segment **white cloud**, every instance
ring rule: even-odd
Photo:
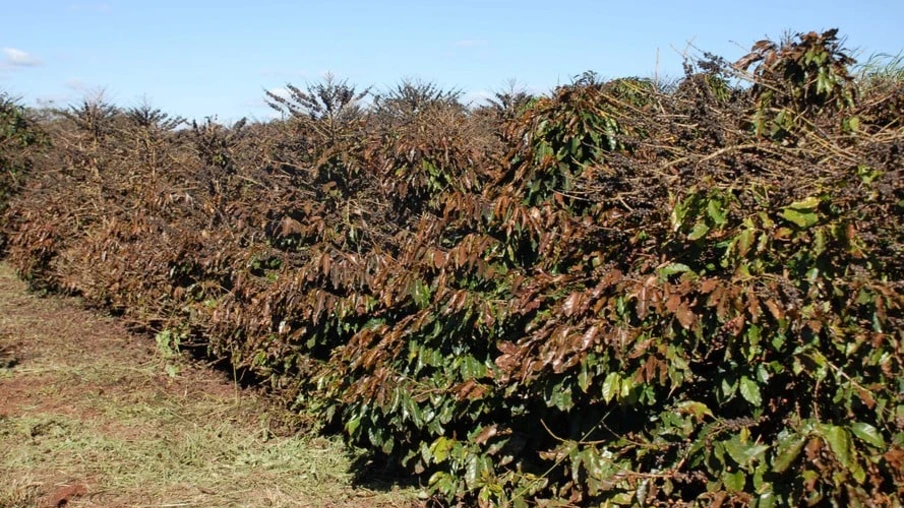
[[[266,90],[271,94],[284,99],[288,99],[291,95],[291,92],[287,88],[283,87],[277,87]]]
[[[267,102],[269,99],[265,94],[261,94],[261,97],[245,100],[243,103],[244,106],[256,109],[265,109],[269,111],[274,111],[277,117],[280,114],[271,109]],[[290,91],[284,87],[276,87],[265,89],[265,91],[282,98],[290,98]]]
[[[475,106],[486,104],[488,100],[494,97],[494,93],[490,91],[486,90],[477,90],[465,94],[463,98],[463,102],[470,105]]]
[[[36,104],[40,107],[52,108],[66,105],[72,102],[73,98],[71,94],[52,94],[48,95],[44,95],[36,97]]]
[[[64,83],[64,86],[69,89],[77,91],[82,92],[86,91],[91,88],[87,83],[82,80],[78,78],[71,78]]]
[[[80,102],[85,101],[91,103],[116,103],[115,96],[104,87],[92,84],[84,81],[78,78],[71,78],[63,83],[63,87],[73,92],[66,96],[69,102],[73,101]]]
[[[457,47],[480,47],[488,45],[488,41],[484,40],[476,39],[467,39],[463,40],[455,41],[454,45]]]
[[[8,66],[15,67],[32,67],[41,65],[42,61],[33,55],[25,51],[19,49],[6,47],[1,49],[7,58],[5,62]]]

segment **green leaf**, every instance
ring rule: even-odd
[[[687,265],[680,263],[671,263],[659,269],[659,273],[660,277],[667,277],[674,274],[679,273],[685,272],[689,272],[692,270]]]
[[[563,411],[569,411],[574,405],[572,395],[572,391],[570,387],[564,387],[561,385],[555,385],[552,390],[552,394],[547,398],[548,403]]]
[[[679,412],[686,414],[693,414],[698,423],[702,421],[704,416],[714,417],[712,411],[703,403],[695,401],[686,401],[677,405]]]
[[[776,495],[772,492],[767,492],[760,494],[756,507],[759,508],[773,508],[776,504]]]
[[[706,224],[702,222],[697,222],[694,227],[688,236],[688,240],[694,241],[704,237],[708,233],[710,228]]]
[[[776,453],[772,468],[774,472],[781,473],[787,470],[799,456],[805,442],[805,437],[795,434],[793,434],[780,440],[777,446]]]
[[[738,384],[737,382],[729,382],[728,378],[723,378],[721,382],[721,388],[722,394],[727,401],[733,398],[737,390]]]
[[[737,255],[740,257],[744,257],[748,252],[753,243],[753,241],[755,238],[755,230],[751,229],[746,229],[739,233],[736,238],[737,240]]]
[[[724,225],[728,222],[724,211],[720,202],[716,200],[710,200],[707,205],[707,211],[709,216],[714,222],[718,226]]]
[[[739,492],[743,491],[746,481],[746,477],[744,471],[738,471],[733,473],[724,472],[722,476],[722,480],[728,490],[735,492]]]
[[[629,506],[634,504],[634,497],[631,493],[623,492],[617,494],[609,499],[614,504],[620,506]]]
[[[727,441],[723,442],[725,450],[733,460],[741,466],[746,468],[750,466],[753,461],[759,461],[769,448],[769,446],[752,442],[748,442],[749,435],[746,436],[736,435]],[[743,435],[747,429],[742,429]]]
[[[812,196],[793,203],[788,207],[793,209],[802,210],[812,209],[817,208],[820,202],[818,198]]]
[[[476,487],[479,476],[478,463],[478,455],[470,455],[468,459],[466,466],[465,475],[465,482],[468,488],[472,489]]]
[[[850,428],[854,435],[868,444],[881,449],[885,449],[886,445],[883,437],[877,429],[871,425],[862,422],[858,422],[851,425]]]
[[[748,457],[747,453],[748,445],[741,442],[739,436],[734,436],[733,438],[723,442],[724,449],[733,460],[740,465],[743,466],[748,462]]]
[[[814,212],[797,210],[792,208],[785,208],[781,214],[782,217],[793,223],[800,228],[804,229],[814,225],[818,222],[818,216]]]
[[[831,425],[823,425],[823,433],[825,438],[839,462],[850,469],[855,463],[852,451],[853,446],[850,435],[843,427]]]
[[[851,469],[852,475],[858,484],[863,484],[866,479],[866,472],[864,468],[860,464],[855,462]]]
[[[756,407],[762,406],[762,400],[759,386],[747,376],[743,376],[740,381],[740,391],[743,398]]]
[[[430,451],[433,456],[434,462],[435,464],[439,464],[443,462],[447,459],[454,444],[454,440],[449,439],[441,435],[431,446]]]
[[[635,384],[632,378],[628,377],[621,380],[620,385],[619,399],[623,401],[628,400],[631,396],[631,392],[634,388]]]
[[[620,375],[616,372],[609,373],[604,381],[602,389],[602,393],[604,400],[608,403],[615,397],[619,390],[620,380]]]
[[[354,435],[355,430],[360,426],[361,420],[361,415],[353,418],[348,421],[345,426],[346,432],[350,435]]]
[[[420,308],[424,308],[429,305],[431,296],[429,286],[421,280],[415,280],[411,285],[410,293],[414,301]]]
[[[592,377],[587,368],[585,363],[582,368],[577,377],[578,385],[582,392],[586,393],[589,388]]]
[[[672,210],[670,217],[670,221],[672,228],[672,230],[677,232],[680,228],[689,208],[688,203],[689,199],[682,201],[684,202],[679,201]],[[670,194],[670,200],[672,197]]]

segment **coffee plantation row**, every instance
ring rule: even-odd
[[[902,505],[904,487],[904,83],[885,72],[859,72],[833,30],[760,43],[735,64],[710,55],[686,64],[685,78],[670,84],[634,78],[605,81],[589,73],[543,97],[501,92],[488,107],[464,107],[456,93],[411,80],[376,95],[334,79],[267,99],[284,117],[267,123],[187,123],[147,106],[123,109],[96,100],[58,111],[33,111],[4,99],[0,116],[2,248],[7,259],[35,289],[71,293],[156,336],[158,343],[222,361],[250,382],[261,384],[392,471],[417,477],[441,504],[522,506],[657,505]]]

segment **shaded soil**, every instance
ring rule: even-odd
[[[31,295],[6,265],[0,265],[0,479],[0,507],[262,506],[417,506],[417,492],[390,487],[380,492],[353,486],[349,465],[352,459],[338,441],[299,432],[300,423],[295,415],[269,403],[263,396],[241,389],[222,374],[178,358],[163,358],[150,338],[129,334],[119,323],[79,307],[78,300]]]

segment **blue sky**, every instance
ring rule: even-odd
[[[652,76],[656,70],[663,76],[681,75],[681,53],[691,41],[695,47],[737,60],[757,39],[778,38],[787,31],[808,31],[838,27],[863,61],[872,53],[898,53],[904,49],[904,1],[695,1],[567,1],[503,0],[275,2],[218,0],[84,1],[0,0],[0,89],[22,97],[25,102],[64,105],[101,89],[115,102],[128,107],[145,99],[166,111],[194,118],[217,114],[222,121],[247,116],[264,120],[272,114],[262,101],[263,89],[278,90],[288,82],[299,85],[318,80],[326,71],[361,85],[389,86],[405,77],[415,77],[462,89],[470,100],[502,88],[512,78],[535,92],[544,92],[588,69],[607,77]]]

